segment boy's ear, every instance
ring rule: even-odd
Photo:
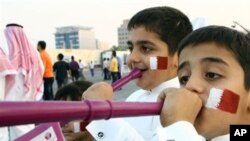
[[[176,52],[173,57],[174,65],[174,67],[178,68],[178,54]]]
[[[247,106],[244,108],[248,108],[247,109],[248,114],[250,114],[250,90],[248,90],[247,97],[245,98],[246,102],[245,105]],[[241,97],[240,98],[241,100]]]
[[[250,114],[250,90],[248,93],[247,105],[247,109]]]

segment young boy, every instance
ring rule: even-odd
[[[179,87],[179,84],[177,76],[177,67],[178,63],[177,52],[177,45],[186,35],[192,31],[192,26],[187,16],[178,10],[170,7],[155,7],[153,8],[149,8],[141,11],[132,17],[128,24],[129,35],[128,44],[131,53],[127,59],[127,63],[130,69],[139,68],[142,72],[142,76],[136,80],[136,85],[142,88],[142,89],[135,92],[128,97],[127,101],[151,102],[156,101],[159,94],[164,88],[171,87]],[[143,117],[128,118],[118,119],[114,119],[106,121],[93,121],[87,128],[96,140],[100,139],[109,141],[112,140],[120,141],[127,140],[152,140],[157,139],[156,128],[160,126],[159,116],[147,116]],[[92,87],[83,95],[84,99],[112,99],[112,89],[109,84],[101,83],[102,84],[97,84]],[[168,57],[168,62],[167,69],[161,70],[151,70],[150,68],[149,57],[161,56]]]
[[[83,92],[87,90],[93,83],[89,81],[75,81],[62,87],[56,92],[54,100],[67,101],[81,101],[81,97]],[[67,141],[75,140],[80,141],[82,140],[87,141],[91,141],[93,137],[85,130],[84,131],[84,127],[87,123],[86,122],[73,121],[69,122],[61,128],[64,136]]]
[[[178,76],[182,88],[165,89],[158,99],[161,101],[165,100],[161,115],[161,122],[163,127],[166,127],[160,132],[162,133],[161,140],[168,140],[170,139],[178,141],[189,140],[197,141],[202,140],[198,135],[199,134],[203,136],[208,140],[217,141],[229,141],[229,129],[231,124],[250,124],[250,70],[250,46],[248,43],[247,38],[244,34],[230,28],[219,26],[209,26],[195,31],[189,35],[182,41],[178,52],[179,58]],[[214,110],[205,106],[211,88],[227,89],[239,95],[240,99],[236,114],[229,113],[221,110]]]

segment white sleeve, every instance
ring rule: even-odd
[[[74,133],[80,132],[80,121],[75,121],[74,123],[73,121]]]
[[[100,120],[92,121],[86,128],[97,141],[129,141],[144,141],[143,137],[139,134],[138,133],[134,128],[130,126],[127,122],[120,118],[114,118],[116,119],[104,120]]]
[[[176,141],[206,141],[203,137],[199,135],[192,124],[186,121],[179,121],[175,123],[174,123],[167,127],[162,128],[158,128],[158,132],[159,138],[160,141],[169,141],[167,140]]]

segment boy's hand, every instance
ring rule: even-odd
[[[103,82],[99,82],[94,84],[90,87],[83,93],[82,97],[83,101],[84,99],[99,100],[112,100],[113,96],[113,89],[110,84]]]
[[[163,105],[160,117],[161,123],[163,127],[169,126],[171,124],[178,121],[187,121],[193,124],[202,106],[202,101],[197,94],[186,89],[182,88],[170,88],[163,90],[163,91],[158,97],[158,101],[160,101],[164,102]]]
[[[73,122],[70,122],[66,124],[62,127],[62,132],[65,133],[73,133],[74,131],[74,129]]]
[[[76,141],[74,140],[81,141],[92,141],[93,139],[93,138],[89,132],[88,131],[84,131],[76,132],[74,130],[74,122],[71,122],[67,123],[63,128],[62,126],[62,131],[64,136],[67,141]]]

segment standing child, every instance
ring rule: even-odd
[[[128,46],[131,52],[127,59],[127,63],[130,69],[139,68],[142,72],[142,76],[136,79],[136,83],[141,89],[131,94],[126,101],[155,102],[159,94],[164,88],[171,87],[179,87],[179,82],[177,76],[178,57],[177,56],[177,45],[186,35],[192,31],[192,26],[187,16],[178,10],[170,7],[154,7],[143,10],[139,12],[131,18],[128,24],[129,35],[128,42]],[[87,128],[96,140],[100,139],[109,141],[112,140],[122,141],[127,140],[134,140],[138,141],[143,140],[158,140],[157,129],[160,125],[159,116],[146,116],[144,117],[124,118],[91,122]],[[97,84],[90,88],[83,96],[89,99],[112,99],[112,89],[110,85],[103,83]],[[150,57],[156,57],[158,56],[167,57],[168,60],[167,69],[159,70],[150,70]]]
[[[164,105],[161,114],[161,122],[163,127],[166,127],[161,131],[162,133],[161,140],[170,140],[182,141],[186,140],[199,141],[206,141],[200,138],[198,134],[205,136],[206,140],[219,141],[229,141],[229,127],[233,124],[250,124],[250,70],[250,47],[247,36],[235,30],[221,26],[209,26],[195,31],[188,36],[182,41],[178,52],[179,58],[178,76],[182,88],[176,89],[178,88],[167,89],[159,96],[159,100],[164,101]],[[223,89],[229,90],[238,95],[240,98],[236,113],[231,113],[220,110],[216,110],[205,106],[208,100],[208,96],[212,88]],[[233,101],[224,106],[230,107],[233,103],[237,102],[235,98]],[[212,92],[213,96],[216,94]]]

